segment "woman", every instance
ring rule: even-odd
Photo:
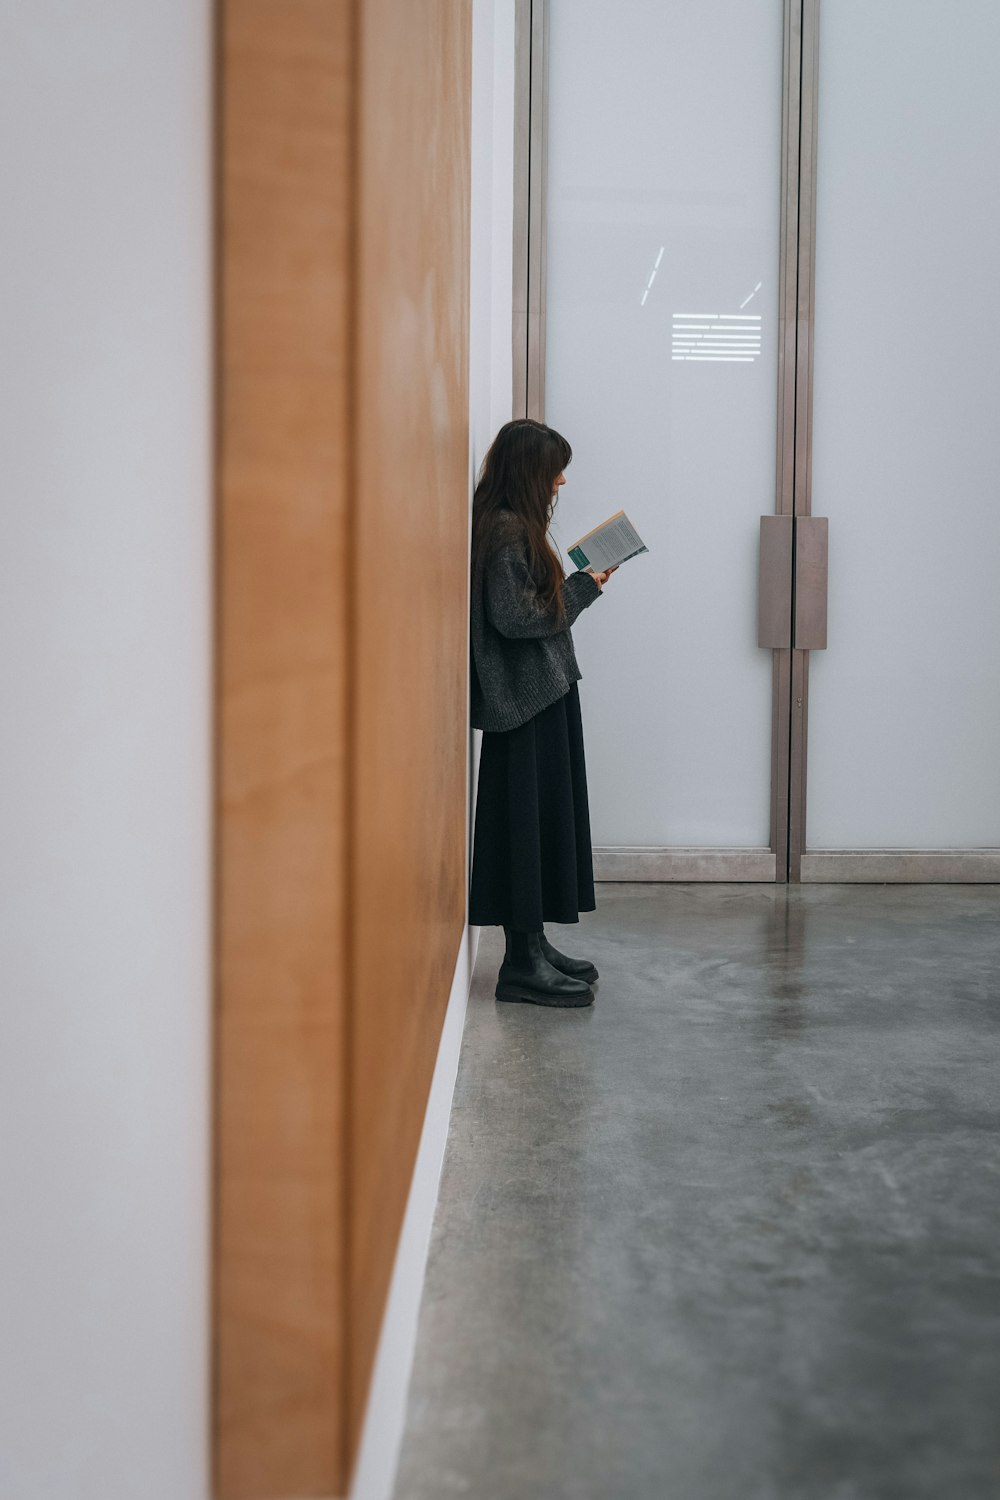
[[[523,418],[501,428],[484,460],[473,502],[471,594],[471,720],[483,733],[473,851],[470,923],[505,927],[506,951],[496,985],[496,998],[555,1006],[591,1005],[597,970],[588,960],[568,957],[551,946],[544,934],[544,922],[572,923],[595,906],[582,725],[577,683],[580,678],[570,627],[579,614],[599,598],[609,573],[585,570],[566,577],[547,530],[572,452],[565,439],[542,423]]]

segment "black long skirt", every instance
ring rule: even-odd
[[[469,919],[473,925],[502,925],[525,931],[540,931],[545,922],[575,923],[580,912],[596,910],[582,721],[577,683],[562,697],[513,731],[484,732],[478,782]]]

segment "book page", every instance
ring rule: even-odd
[[[588,533],[568,550],[569,555],[579,568],[589,567],[602,572],[648,550],[624,511],[620,512]]]

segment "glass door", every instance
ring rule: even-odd
[[[995,293],[1000,254],[1000,8],[991,0],[838,0],[820,9],[811,501],[830,526],[829,648],[809,663],[808,803],[794,836],[802,880],[1000,880],[1000,516],[1000,304]]]
[[[523,8],[536,79],[533,124],[534,182],[526,294],[527,377],[522,408],[564,432],[575,452],[552,527],[564,554],[581,533],[624,508],[650,548],[609,581],[606,597],[575,628],[582,666],[596,872],[599,878],[774,880],[785,876],[788,654],[758,646],[757,573],[761,515],[791,507],[790,474],[781,475],[780,446],[786,317],[782,241],[795,174],[786,171],[783,77],[799,58],[787,56],[783,0],[719,0],[710,7],[656,0],[623,8],[620,0],[536,0]],[[544,226],[537,211],[543,184]]]

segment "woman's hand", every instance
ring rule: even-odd
[[[603,591],[603,586],[611,575],[620,565],[615,566],[603,572],[590,568],[586,570],[591,573],[598,585],[599,591]]]

